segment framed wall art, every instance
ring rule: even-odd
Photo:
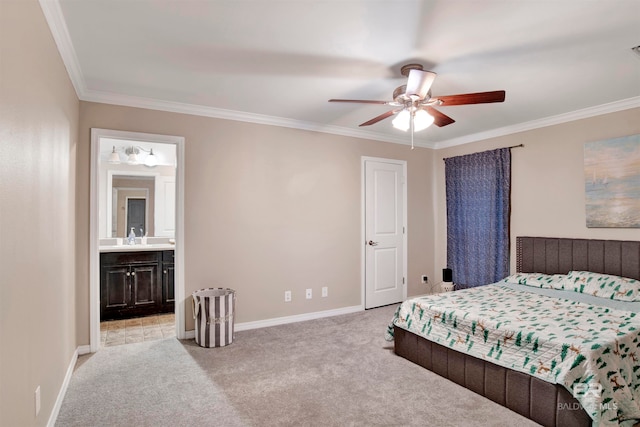
[[[584,167],[586,214],[586,225],[590,228],[640,228],[640,134],[587,143],[584,147]]]

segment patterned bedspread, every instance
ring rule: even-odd
[[[597,426],[632,425],[640,419],[640,314],[514,290],[498,284],[411,299],[400,306],[387,332],[387,339],[392,340],[393,324],[440,344],[502,366],[526,373],[551,383],[562,384],[577,398]]]

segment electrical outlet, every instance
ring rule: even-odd
[[[322,291],[322,297],[328,297],[328,287],[324,286],[326,287],[322,287],[321,293]]]
[[[292,298],[292,296],[291,291],[285,291],[284,300],[286,302],[291,302]]]
[[[426,275],[422,275],[421,278],[421,280],[423,284],[427,284],[428,282],[428,276]]]
[[[312,289],[310,288],[308,289],[306,289],[306,299],[312,299]]]
[[[34,395],[35,401],[35,414],[37,417],[40,411],[41,405],[40,389],[40,386],[38,386],[35,391],[35,397]]]

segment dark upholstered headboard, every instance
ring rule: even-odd
[[[626,277],[640,280],[640,242],[636,241],[605,240],[560,238],[529,237],[516,237],[517,259],[516,266],[517,272],[526,272],[552,274],[565,274],[571,270],[581,270]]]

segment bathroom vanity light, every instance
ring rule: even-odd
[[[138,163],[138,158],[137,156],[139,152],[138,148],[131,146],[133,147],[128,147],[125,149],[125,153],[128,157],[127,158],[127,164],[133,165],[137,165]]]
[[[118,153],[116,152],[116,148],[117,147],[113,146],[113,150],[110,155],[108,161],[110,163],[116,164],[120,163],[120,157]]]
[[[150,167],[156,167],[158,163],[158,157],[153,153],[153,149],[147,150],[141,147],[135,146],[125,147],[124,152],[127,156],[126,163],[130,165],[136,165],[140,164],[139,157],[140,151],[148,152],[149,153],[144,159],[143,165]],[[114,145],[109,157],[108,162],[114,164],[120,164],[121,162],[120,156],[115,146]]]
[[[157,156],[154,155],[153,150],[154,149],[151,149],[149,154],[145,159],[144,164],[149,167],[155,167],[158,163]]]

